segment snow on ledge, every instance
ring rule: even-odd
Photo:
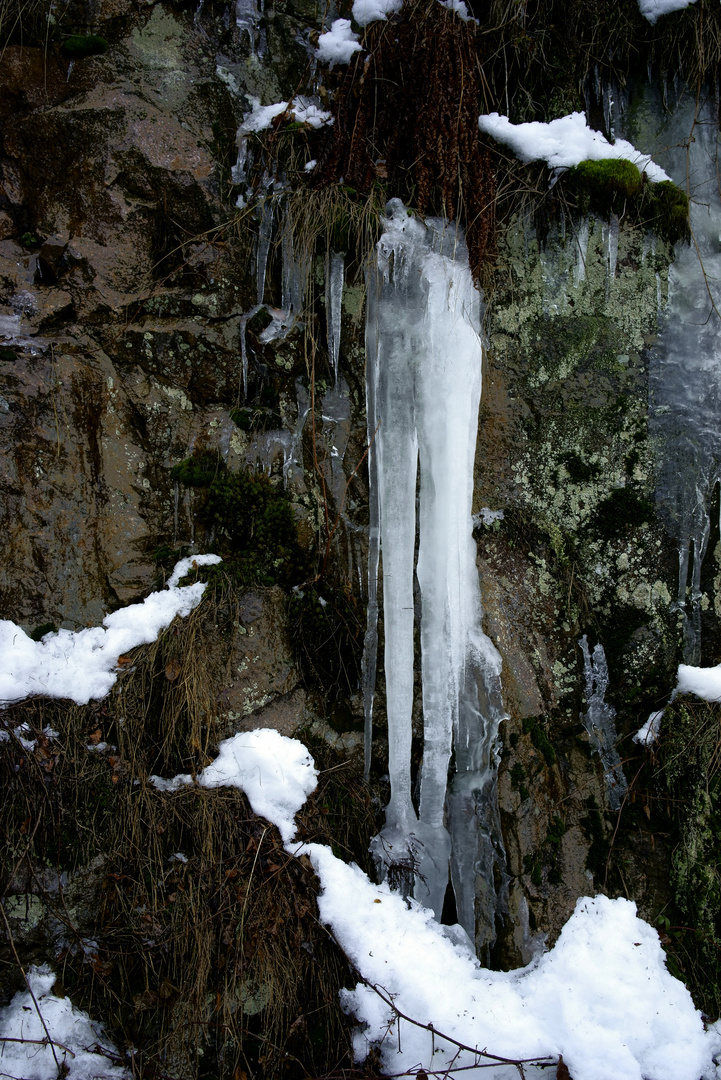
[[[651,24],[655,24],[662,15],[686,8],[696,1],[694,0],[638,0],[638,4],[640,12]]]
[[[258,98],[251,98],[251,112],[246,115],[237,132],[238,141],[251,133],[258,133],[270,128],[274,119],[288,110],[296,122],[307,124],[316,129],[325,125],[332,126],[334,119],[330,112],[319,107],[318,100],[301,95],[289,101],[282,101],[262,107]]]
[[[336,63],[347,64],[354,53],[362,50],[357,35],[351,30],[351,21],[347,19],[336,19],[328,32],[320,35],[316,55],[321,62],[328,62],[332,66]]]
[[[75,632],[62,629],[45,635],[40,642],[33,641],[17,624],[9,620],[0,620],[0,707],[36,695],[69,699],[80,705],[105,697],[116,681],[118,659],[136,646],[152,643],[177,615],[185,618],[200,602],[206,587],[202,582],[179,588],[178,583],[193,566],[213,565],[222,561],[216,554],[190,556],[178,562],[164,590],[150,594],[144,601],[120,609],[106,616],[102,625]]]
[[[654,182],[666,181],[670,179],[663,169],[654,163],[650,157],[639,152],[627,140],[617,139],[613,145],[599,132],[587,126],[585,112],[575,112],[547,123],[535,122],[513,125],[507,117],[495,112],[479,116],[479,129],[510,148],[522,162],[544,161],[552,168],[570,168],[585,160],[600,160],[612,158],[630,160]]]

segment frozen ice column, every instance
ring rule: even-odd
[[[399,199],[388,204],[375,270],[370,272],[367,323],[367,368],[369,411],[376,421],[373,476],[377,485],[383,576],[386,675],[391,793],[384,829],[374,842],[374,855],[386,869],[415,863],[414,894],[440,916],[447,884],[451,842],[445,824],[447,778],[453,737],[459,731],[460,711],[480,634],[498,677],[500,657],[480,629],[480,603],[471,520],[474,457],[481,387],[481,298],[472,281],[465,244],[458,228],[436,219],[425,224],[410,216]],[[413,699],[413,589],[417,461],[420,455],[420,474],[418,579],[422,598],[421,640],[423,688],[424,744],[419,820],[413,806],[410,787],[411,714]]]

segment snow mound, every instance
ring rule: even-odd
[[[50,1037],[55,1044],[54,1050],[46,1043],[47,1037],[29,990],[18,992],[7,1007],[0,1009],[0,1041],[2,1045],[1,1069],[4,1076],[29,1080],[51,1080],[59,1075],[67,1075],[68,1080],[123,1080],[130,1075],[127,1069],[94,1050],[98,1047],[117,1057],[117,1050],[107,1038],[101,1025],[93,1022],[85,1012],[75,1009],[68,998],[59,998],[51,993],[56,977],[47,965],[29,969],[27,982],[35,997]],[[58,1073],[58,1064],[68,1072]]]
[[[165,590],[153,593],[140,603],[127,606],[105,617],[103,625],[74,632],[63,630],[45,635],[40,642],[33,641],[16,623],[0,619],[0,703],[8,704],[35,695],[69,699],[80,705],[105,697],[116,681],[119,657],[137,646],[152,643],[177,615],[185,618],[200,602],[206,587],[202,582],[180,588],[177,584],[193,565],[211,565],[222,561],[217,555],[197,555],[182,560],[176,565]]]
[[[631,160],[653,182],[666,181],[670,179],[662,168],[654,163],[650,157],[639,152],[627,140],[617,139],[613,145],[599,132],[587,126],[585,112],[575,112],[547,123],[533,122],[513,125],[507,117],[494,113],[479,116],[479,129],[509,147],[520,160],[525,162],[544,160],[551,168],[570,168],[585,160],[601,160],[611,158]]]
[[[362,1060],[372,1045],[380,1047],[382,1069],[397,1075],[421,1066],[428,1072],[478,1064],[471,1052],[461,1052],[437,1033],[442,1032],[468,1047],[488,1048],[489,1053],[514,1058],[562,1056],[575,1080],[692,1080],[717,1074],[710,1055],[719,1047],[715,1032],[707,1035],[687,989],[668,972],[657,932],[638,917],[633,902],[603,896],[580,898],[554,949],[526,968],[509,973],[484,970],[470,951],[448,940],[430,912],[369,880],[357,866],[346,866],[326,847],[310,844],[295,852],[308,854],[321,881],[320,915],[368,984],[344,992],[344,1005],[364,1027],[355,1033],[355,1054]],[[372,988],[373,984],[394,1001],[397,1009],[423,1024],[433,1023],[435,1034],[402,1021],[400,1036],[392,1010]],[[466,1076],[498,1080],[519,1074],[505,1065],[487,1067],[467,1070]]]
[[[258,729],[248,733],[240,733],[220,744],[220,753],[216,760],[204,769],[197,782],[207,788],[234,786],[244,791],[254,812],[278,827],[284,842],[290,842],[296,831],[294,817],[317,786],[317,773],[312,756],[301,742],[287,737],[272,729]]]
[[[354,53],[361,50],[357,35],[352,31],[350,19],[336,19],[332,24],[330,31],[320,35],[316,54],[319,61],[328,62],[332,66],[336,63],[347,64]]]

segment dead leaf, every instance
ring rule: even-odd
[[[165,676],[171,682],[176,680],[181,675],[181,665],[177,659],[174,658],[169,660],[165,668]]]
[[[89,737],[89,742],[93,745],[97,745],[101,741],[102,737],[102,732],[100,728],[97,728]]]
[[[118,657],[117,666],[126,666],[132,664],[132,660],[129,656],[122,655]]]
[[[556,1080],[572,1080],[569,1070],[564,1061],[562,1055],[560,1055],[558,1063],[556,1076]]]

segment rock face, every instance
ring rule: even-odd
[[[229,626],[203,630],[225,660],[212,738],[264,724],[290,735],[303,731],[342,754],[359,777],[358,656],[365,621],[368,500],[364,390],[364,274],[349,262],[343,302],[339,379],[325,356],[325,254],[311,251],[308,310],[289,333],[274,333],[283,286],[280,258],[270,246],[266,312],[256,312],[258,217],[241,205],[233,178],[236,130],[252,104],[288,100],[306,77],[316,8],[289,0],[266,11],[258,35],[236,21],[230,8],[103,0],[77,19],[108,38],[108,52],[71,61],[58,46],[9,43],[0,63],[0,518],[4,546],[0,569],[0,614],[31,630],[49,623],[77,630],[153,589],[170,557],[220,544],[223,530],[202,517],[204,491],[170,475],[177,464],[207,451],[232,475],[245,468],[263,474],[290,502],[311,570],[283,583],[241,581]],[[651,921],[669,900],[670,837],[651,830],[645,753],[630,738],[673,688],[683,635],[676,597],[679,556],[654,507],[656,452],[648,433],[649,360],[673,251],[635,226],[590,216],[542,237],[519,215],[501,232],[495,290],[488,295],[486,364],[477,443],[474,510],[486,630],[503,656],[504,723],[499,795],[509,881],[509,908],[494,961],[507,966],[527,962],[545,937],[553,941],[580,895],[600,890],[632,896]],[[620,812],[611,802],[602,764],[585,728],[583,635],[606,650],[618,748],[631,792]],[[721,551],[713,535],[704,567],[704,631],[711,660],[720,629],[712,587],[721,574]],[[376,701],[375,777],[385,774],[383,671]],[[418,679],[414,712],[414,769],[418,766],[422,713]],[[22,916],[7,908],[36,947],[34,909]],[[340,248],[346,222],[333,220],[323,243]],[[333,672],[312,660],[332,653]],[[248,362],[245,396],[242,341]]]

